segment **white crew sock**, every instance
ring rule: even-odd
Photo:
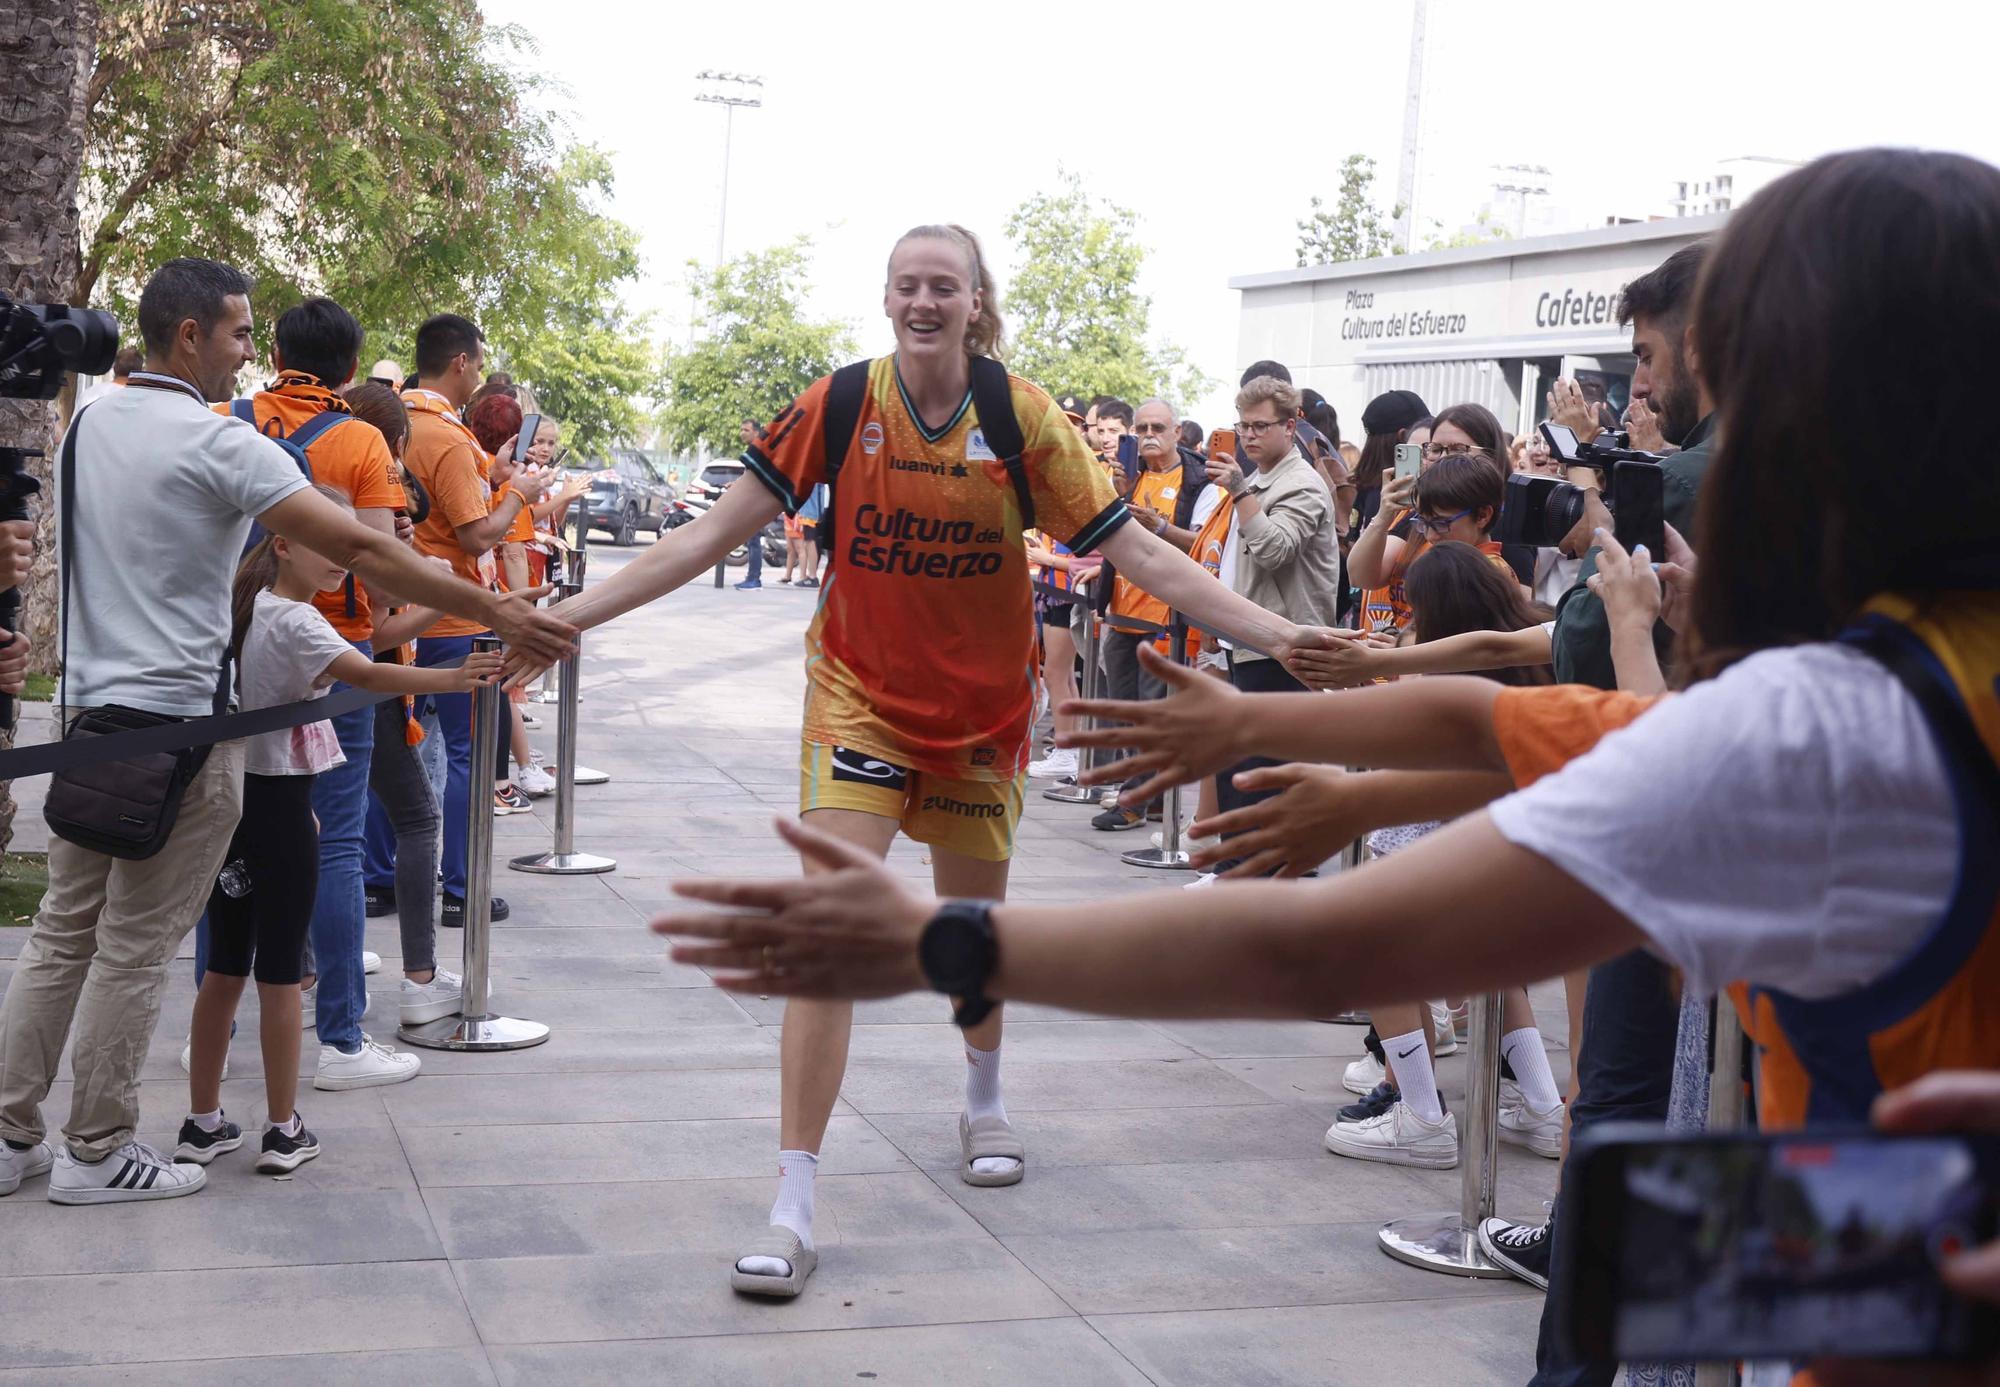
[[[1525,1101],[1537,1112],[1545,1112],[1559,1103],[1560,1098],[1541,1036],[1535,1027],[1531,1026],[1508,1032],[1502,1037],[1502,1053],[1512,1069]]]
[[[223,1112],[218,1109],[207,1113],[189,1113],[189,1119],[205,1132],[211,1134],[217,1132],[223,1124]]]
[[[1415,1115],[1430,1123],[1439,1122],[1443,1116],[1426,1031],[1420,1026],[1417,1030],[1395,1037],[1384,1037],[1382,1044],[1401,1099]]]
[[[985,1117],[995,1117],[1005,1122],[1007,1116],[1001,1094],[1000,1049],[981,1050],[968,1043],[964,1046],[967,1061],[966,1108],[967,1117],[975,1121]],[[1010,1157],[980,1157],[971,1164],[977,1174],[1002,1174],[1018,1167],[1019,1163]]]
[[[796,1233],[807,1250],[813,1249],[814,1192],[818,1158],[814,1153],[784,1149],[780,1154],[780,1188],[769,1217],[769,1224],[784,1227]],[[754,1256],[740,1259],[737,1265],[745,1274],[784,1277],[791,1274],[791,1266],[782,1258]]]

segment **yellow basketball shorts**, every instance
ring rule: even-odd
[[[1026,775],[995,782],[948,779],[894,764],[864,752],[805,741],[801,753],[801,814],[816,809],[844,809],[893,819],[910,839],[985,861],[1010,861],[1023,804]]]

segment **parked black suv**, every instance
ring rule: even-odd
[[[590,487],[584,499],[590,529],[605,531],[616,545],[630,546],[640,530],[658,532],[664,528],[673,499],[673,489],[663,474],[640,449],[613,448],[611,460],[594,469]]]

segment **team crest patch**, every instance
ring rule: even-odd
[[[971,758],[971,763],[974,767],[985,768],[993,766],[997,761],[997,749],[990,747],[976,748]]]
[[[871,421],[864,426],[860,433],[861,446],[864,454],[872,456],[878,452],[884,440],[884,431],[882,425],[878,422]]]
[[[965,455],[967,462],[992,462],[998,460],[996,455],[987,444],[981,429],[975,428],[968,433]]]

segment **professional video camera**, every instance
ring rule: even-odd
[[[1657,561],[1665,554],[1662,456],[1630,448],[1628,434],[1603,430],[1590,443],[1580,443],[1571,428],[1545,421],[1539,427],[1552,455],[1566,467],[1588,466],[1606,479],[1599,489],[1602,501],[1613,517],[1615,538],[1629,552],[1642,543]],[[1585,517],[1587,489],[1558,478],[1517,473],[1509,476],[1497,537],[1503,543],[1553,548]]]
[[[109,371],[117,354],[119,333],[116,321],[106,312],[57,304],[41,305],[17,301],[0,291],[0,398],[51,400],[58,393],[66,370],[97,376]],[[29,501],[40,486],[26,471],[25,462],[41,453],[13,447],[0,447],[0,522],[29,519]],[[17,589],[0,592],[0,632],[11,633],[16,629],[20,599]],[[15,699],[0,694],[0,726],[13,727],[16,712]]]
[[[97,376],[109,371],[118,350],[119,331],[116,321],[106,312],[57,304],[42,305],[19,302],[0,292],[0,397],[24,399],[51,399],[58,393],[65,370]]]

